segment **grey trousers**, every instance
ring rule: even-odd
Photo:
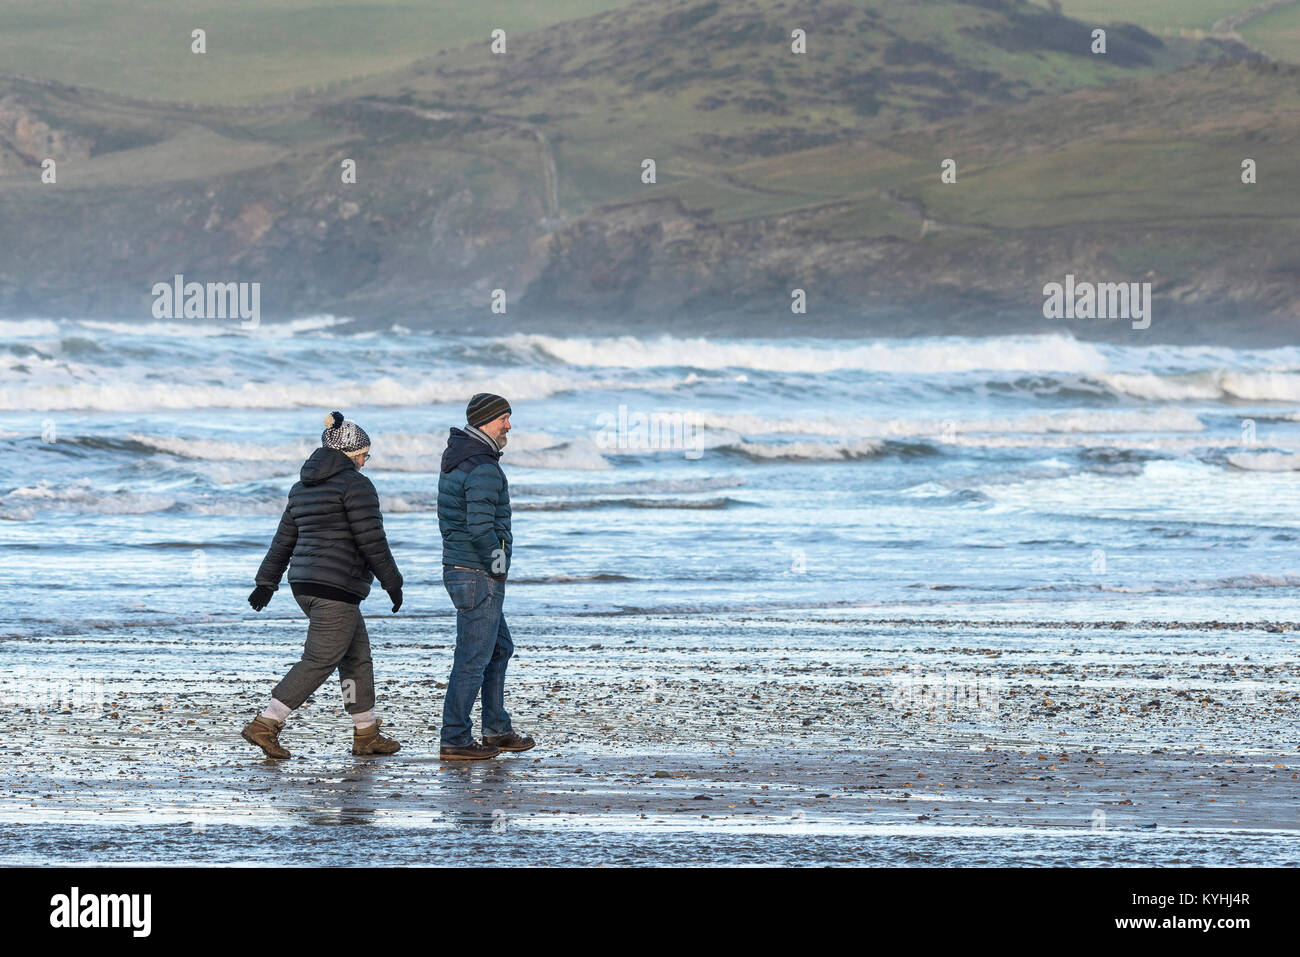
[[[359,605],[320,597],[296,596],[297,602],[310,619],[304,654],[272,692],[273,697],[292,709],[296,709],[323,684],[337,668],[340,677],[345,709],[349,714],[370,711],[375,703],[373,665],[367,631]]]

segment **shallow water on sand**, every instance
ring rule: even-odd
[[[1262,630],[1115,623],[1099,629],[1019,622],[979,623],[713,614],[692,617],[516,615],[520,651],[510,670],[509,703],[516,725],[540,739],[536,750],[467,766],[437,760],[437,726],[451,643],[429,637],[447,619],[402,616],[374,621],[381,716],[404,750],[389,758],[351,758],[350,726],[332,682],[293,716],[283,739],[295,758],[270,762],[238,738],[238,728],[260,707],[267,682],[291,663],[301,642],[301,620],[277,616],[252,629],[217,621],[0,643],[6,655],[26,661],[32,695],[52,676],[68,676],[60,695],[18,711],[15,732],[1,745],[0,820],[4,863],[164,860],[179,863],[552,863],[1256,864],[1293,862],[1300,840],[1293,682],[1284,666],[1295,638]],[[86,688],[73,677],[86,671],[107,677]]]

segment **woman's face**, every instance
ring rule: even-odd
[[[371,456],[370,451],[362,451],[348,454],[354,463],[357,470],[360,471],[368,461]]]

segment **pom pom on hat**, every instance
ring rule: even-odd
[[[327,428],[337,429],[341,427],[345,420],[343,414],[338,411],[334,411],[327,414],[324,419],[324,423]]]

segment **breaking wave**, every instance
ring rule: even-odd
[[[573,366],[638,368],[675,367],[710,369],[736,368],[780,372],[822,372],[844,370],[941,373],[984,370],[1081,372],[1104,371],[1107,362],[1101,349],[1066,336],[1020,336],[979,339],[943,339],[918,342],[881,340],[864,343],[852,340],[829,345],[824,341],[788,344],[666,336],[648,339],[629,336],[602,338],[563,337],[520,333],[496,340],[498,344],[522,354],[547,356]]]

